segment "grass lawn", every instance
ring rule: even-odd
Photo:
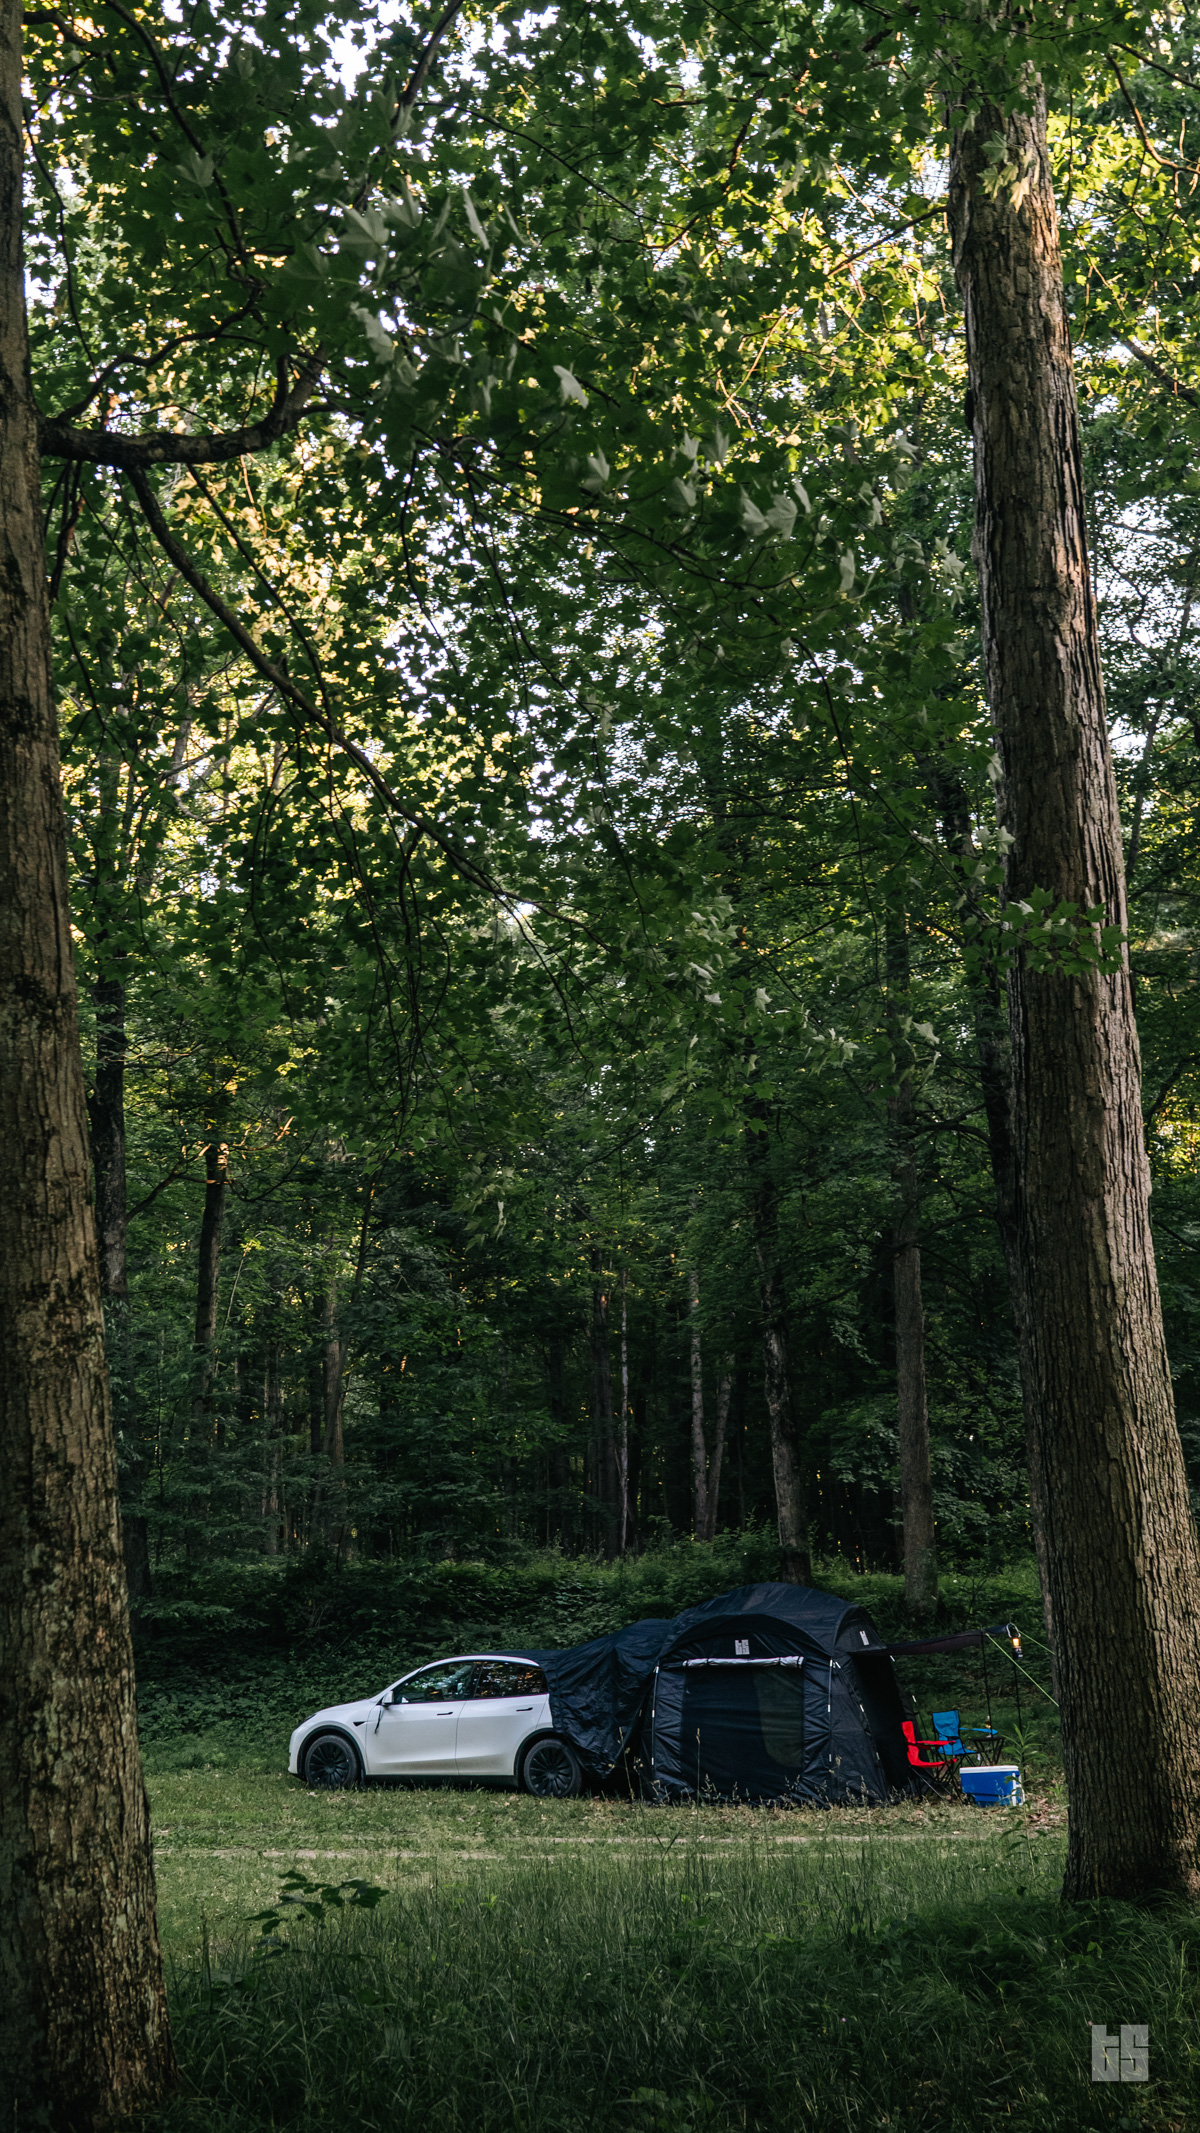
[[[1037,2133],[1131,2127],[1183,2133],[1200,2126],[1200,1921],[1104,1905],[1065,1911],[1057,1899],[1065,1816],[1052,1787],[1037,1790],[1023,1811],[936,1804],[864,1812],[654,1808],[595,1798],[550,1806],[505,1791],[388,1789],[316,1797],[271,1766],[274,1749],[227,1745],[221,1764],[182,1768],[166,1742],[150,1758],[161,1919],[185,2093],[153,2126],[165,2133],[343,2127],[499,2133],[724,2133],[726,2129],[914,2129],[951,2133],[992,2125]],[[1090,2022],[1150,2024],[1150,2083],[1095,2085],[1090,2079]],[[323,1904],[316,1889],[356,1881],[385,1892],[368,1910]],[[311,1907],[275,1904],[287,1873],[304,1875]]]

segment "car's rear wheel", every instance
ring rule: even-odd
[[[569,1798],[577,1796],[582,1788],[582,1769],[575,1752],[565,1741],[551,1736],[535,1742],[526,1753],[522,1761],[520,1777],[523,1789],[536,1797],[547,1798]]]
[[[329,1789],[354,1789],[361,1781],[362,1767],[356,1750],[351,1742],[339,1733],[325,1732],[316,1735],[305,1748],[303,1764],[304,1779],[310,1788]]]

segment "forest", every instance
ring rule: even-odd
[[[866,1568],[900,1565],[897,1373],[927,1402],[938,1557],[1001,1562],[1029,1546],[1023,1420],[982,1088],[1000,886],[995,760],[980,683],[962,334],[925,140],[913,141],[901,215],[895,175],[799,167],[769,98],[747,100],[748,26],[730,52],[664,54],[649,82],[637,30],[562,23],[574,63],[610,77],[586,128],[545,104],[559,46],[510,29],[485,84],[432,77],[396,201],[339,241],[341,280],[423,309],[398,341],[371,316],[351,325],[337,387],[269,452],[170,478],[170,551],[109,466],[47,463],[55,625],[89,1104],[127,1533],[140,1612],[179,1607],[202,1563],[504,1553],[516,1543],[612,1556],[659,1538],[776,1523],[771,1429],[794,1432],[795,1546]],[[1057,139],[1095,573],[1122,811],[1159,1263],[1184,1449],[1195,1459],[1193,893],[1195,410],[1162,316],[1189,227],[1115,80]],[[77,398],[87,337],[120,337],[85,194],[60,191],[44,244],[69,249],[33,340],[53,404]],[[146,373],[165,410],[239,391],[234,327]],[[242,59],[245,86],[221,121],[236,159],[287,87]],[[314,696],[319,719],[297,712],[221,622],[222,603]],[[370,143],[370,119],[333,79],[307,123]],[[1147,72],[1137,110],[1172,136],[1189,115],[1182,86]],[[67,110],[43,123],[42,164],[64,155]],[[613,135],[610,105],[637,85],[637,124]],[[175,199],[135,203],[144,246]],[[451,357],[427,339],[452,323],[475,336]],[[1158,354],[1126,346],[1150,306]]]
[[[1200,1021],[1200,492],[1197,346],[1200,16],[1183,6],[801,4],[449,5],[442,14],[329,0],[120,4],[25,14],[5,2],[2,170],[10,245],[0,323],[5,539],[3,1001],[6,1138],[26,1152],[5,1245],[5,1617],[43,1774],[52,1768],[51,1680],[87,1682],[78,1710],[132,1711],[136,1668],[148,1743],[178,1694],[214,1710],[220,1684],[398,1639],[411,1657],[479,1621],[573,1636],[755,1576],[883,1592],[896,1634],[962,1623],[985,1591],[1026,1594],[1027,1628],[1055,1648],[1071,1819],[1068,1896],[1195,1898],[1200,1781],[1190,1704],[1200,1622]],[[105,2072],[66,2073],[59,2125],[98,2127],[174,2082],[166,2025],[116,2014]],[[1100,1797],[1102,1749],[1159,1741],[1162,1795]],[[93,1511],[27,1482],[68,1414]],[[134,1725],[94,1725],[114,1801],[143,1801]],[[1146,1684],[1114,1715],[1103,1667],[1115,1624]],[[16,583],[42,584],[46,653],[33,655]],[[0,1863],[43,1855],[24,1806]],[[793,2122],[765,2117],[647,2116],[656,2127]],[[26,1926],[0,1936],[0,1971],[23,1976]],[[154,1919],[147,1833],[130,1914]],[[50,1548],[54,1615],[29,1611]]]

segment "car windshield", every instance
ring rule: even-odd
[[[396,1684],[391,1693],[394,1703],[444,1702],[461,1699],[468,1695],[474,1663],[470,1660],[460,1660],[429,1667]]]

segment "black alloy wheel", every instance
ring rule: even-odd
[[[536,1797],[562,1799],[576,1797],[582,1789],[582,1770],[576,1754],[567,1743],[557,1738],[547,1738],[534,1743],[524,1757],[521,1772],[521,1784],[526,1791]]]
[[[360,1781],[361,1767],[355,1748],[343,1735],[329,1732],[318,1734],[309,1744],[305,1751],[303,1764],[305,1780],[310,1788],[331,1789],[355,1789]]]

